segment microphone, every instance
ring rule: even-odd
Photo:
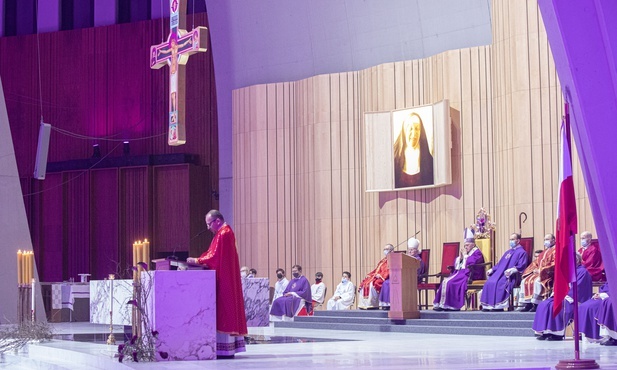
[[[174,248],[171,255],[166,257],[166,260],[171,260],[178,261],[178,257],[174,255],[176,251],[179,246],[180,245],[178,245],[174,247]],[[190,246],[190,243],[195,239],[207,231],[208,231],[207,227],[206,229],[202,230],[192,237],[186,244],[186,246]]]
[[[409,238],[406,239],[401,242],[396,246],[395,251],[398,251],[399,246],[407,242]],[[416,231],[416,233],[411,237],[414,237],[420,233],[420,231]]]

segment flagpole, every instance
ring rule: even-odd
[[[572,369],[597,369],[601,367],[592,359],[580,359],[579,336],[578,296],[578,280],[575,278],[572,285],[574,316],[574,328],[573,333],[575,357],[573,360],[559,360],[561,361],[554,367],[559,370]],[[567,148],[571,148],[570,131],[570,125],[569,106],[567,102],[564,104],[565,118],[565,127],[566,131],[565,138],[566,143],[564,143]],[[575,265],[574,270],[574,276],[576,276],[576,250],[574,241],[576,233],[570,233],[568,239],[568,243],[572,251],[572,257]],[[571,156],[569,156],[569,160],[571,161]]]
[[[578,300],[578,285],[576,280],[573,285],[574,315],[574,329],[573,333],[574,339],[575,361],[580,361],[579,330]],[[565,116],[566,134],[567,146],[571,149],[570,121],[569,106],[567,102],[564,105]],[[573,255],[572,256],[572,262],[573,260],[575,265],[574,272],[577,268],[576,263],[577,260],[576,255],[577,254],[575,246],[575,234],[571,234],[569,237],[569,241]]]

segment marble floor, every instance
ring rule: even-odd
[[[105,344],[65,340],[55,340],[50,342],[31,345],[18,354],[5,354],[0,361],[0,369],[170,369],[286,369],[290,368],[309,369],[329,369],[333,368],[364,369],[374,368],[387,369],[551,369],[562,359],[574,358],[573,341],[554,342],[538,341],[530,333],[530,337],[503,337],[420,334],[315,330],[267,327],[249,329],[249,335],[259,343],[247,345],[247,352],[238,355],[232,360],[203,361],[199,362],[120,363],[112,357],[116,348]],[[617,369],[617,347],[608,347],[581,342],[581,358],[595,359],[603,369]],[[82,340],[76,334],[105,333],[108,327],[83,323],[54,324],[54,333],[60,336]],[[286,343],[265,344],[270,339]],[[122,332],[118,326],[114,331]]]

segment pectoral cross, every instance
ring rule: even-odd
[[[166,42],[150,47],[150,64],[152,69],[157,69],[169,64],[169,106],[168,129],[168,145],[173,146],[184,145],[186,141],[185,122],[185,66],[190,55],[207,50],[207,27],[198,27],[188,32],[185,30],[186,4],[183,0],[170,0],[170,33]]]

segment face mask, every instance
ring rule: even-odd
[[[294,273],[292,273],[292,274],[294,278],[298,278],[300,275],[300,273],[296,272]]]
[[[516,241],[512,241],[512,239],[509,243],[510,247],[513,248],[516,246]]]
[[[388,250],[384,250],[384,255],[387,256],[389,252]]]
[[[277,277],[278,279],[282,279],[283,278],[283,274],[279,273],[278,272]]]
[[[315,280],[318,285],[320,283],[322,279],[316,278]]]
[[[544,246],[548,248],[549,247],[551,246],[551,241],[544,241]]]
[[[342,278],[342,283],[344,284],[348,282],[348,279],[346,278]]]
[[[248,277],[247,276],[247,273],[244,271],[241,272],[241,277],[244,278]]]
[[[582,239],[582,245],[583,247],[587,247],[590,243],[588,239]]]

